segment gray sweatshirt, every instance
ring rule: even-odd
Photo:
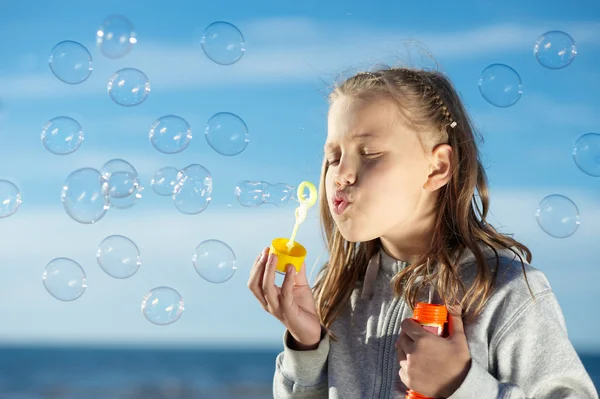
[[[520,260],[510,250],[501,250],[497,287],[482,312],[475,321],[464,326],[472,361],[470,370],[461,386],[449,399],[522,399],[526,398],[547,399],[598,399],[598,394],[568,337],[562,311],[544,274],[526,263],[527,278],[537,300],[533,301],[524,279]],[[407,264],[393,259],[382,250],[369,263],[364,280],[357,284],[346,307],[330,328],[339,340],[334,342],[324,333],[317,349],[308,351],[290,350],[288,330],[283,335],[284,350],[277,356],[273,388],[274,398],[329,398],[333,399],[374,398],[405,398],[406,388],[399,378],[399,366],[394,345],[399,335],[402,320],[413,316],[411,309],[401,298],[396,298],[390,284],[392,277]],[[473,253],[468,250],[461,260],[463,281],[469,285],[477,270]],[[495,267],[495,255],[489,250],[484,252],[491,268]],[[419,301],[428,301],[428,293],[423,292]],[[434,293],[434,303],[441,303],[438,295]]]

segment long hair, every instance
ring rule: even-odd
[[[492,293],[499,266],[498,249],[509,249],[519,257],[524,274],[525,268],[522,255],[531,263],[531,252],[527,247],[508,236],[497,232],[486,220],[489,208],[489,199],[487,177],[479,157],[475,130],[454,86],[442,73],[404,68],[392,68],[374,72],[359,73],[334,86],[329,96],[330,105],[342,96],[365,99],[382,96],[394,102],[404,119],[419,136],[421,143],[447,144],[452,147],[451,178],[438,192],[433,236],[427,253],[421,254],[419,259],[399,272],[392,281],[395,295],[402,296],[413,310],[420,288],[433,283],[443,302],[448,305],[461,304],[467,323],[479,314]],[[349,299],[357,283],[364,275],[368,261],[380,248],[379,239],[359,243],[347,242],[337,228],[329,210],[326,196],[321,194],[319,202],[322,229],[330,259],[321,269],[313,289],[320,321],[327,329],[333,323]],[[458,261],[466,249],[472,251],[477,265],[477,274],[468,288],[461,279]],[[481,244],[488,247],[496,256],[496,267],[492,268],[487,262]],[[329,164],[324,159],[320,179],[320,192],[325,194],[325,177]],[[528,289],[532,292],[525,274]],[[431,271],[429,264],[436,266]]]

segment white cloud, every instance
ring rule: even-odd
[[[530,49],[539,35],[546,30],[544,26],[501,24],[478,27],[451,32],[423,32],[417,35],[398,29],[386,29],[353,23],[333,23],[301,18],[255,19],[239,25],[245,35],[247,50],[240,62],[226,67],[216,65],[204,55],[198,42],[185,44],[144,42],[142,37],[125,62],[129,66],[134,66],[144,71],[152,82],[154,91],[254,84],[275,84],[292,80],[298,81],[317,82],[319,78],[331,79],[335,75],[351,66],[370,65],[380,62],[406,62],[409,56],[416,65],[423,63],[429,65],[431,61],[422,57],[414,47],[406,49],[403,44],[408,40],[416,39],[427,46],[434,56],[447,62],[454,61],[463,62],[477,56]],[[97,56],[91,77],[83,84],[72,86],[61,83],[48,72],[43,74],[4,75],[0,80],[0,96],[13,99],[94,95],[106,91],[107,80],[115,70],[114,63]],[[598,38],[593,35],[599,24],[595,22],[562,23],[562,26],[581,44],[598,45]],[[84,43],[91,47],[93,43]]]
[[[551,129],[564,131],[566,136],[576,135],[585,133],[594,126],[600,125],[600,117],[592,105],[586,102],[564,101],[556,101],[551,98],[540,93],[525,93],[518,103],[512,108],[498,112],[498,109],[490,105],[473,113],[473,117],[477,125],[482,129],[502,132],[502,137],[512,137],[521,136],[525,133],[532,137],[539,137],[544,134],[540,130],[547,131]]]

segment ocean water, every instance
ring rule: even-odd
[[[107,349],[25,348],[1,348],[0,353],[0,399],[184,399],[263,399],[272,398],[272,381],[277,350],[175,350]],[[600,354],[579,354],[597,389],[600,385]]]

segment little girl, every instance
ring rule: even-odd
[[[486,220],[489,204],[486,174],[480,162],[473,128],[461,101],[449,80],[440,73],[402,68],[395,68],[358,74],[335,87],[330,96],[327,137],[320,187],[320,211],[329,257],[311,290],[304,265],[297,274],[291,265],[280,288],[274,284],[276,260],[266,247],[253,266],[248,286],[266,311],[278,318],[285,327],[283,352],[277,356],[273,390],[274,398],[404,398],[409,389],[431,398],[472,399],[520,399],[599,398],[592,382],[568,338],[562,312],[544,274],[529,265],[532,255],[526,246],[496,231]],[[447,337],[437,337],[412,320],[415,303],[430,301],[446,305],[450,311]]]

